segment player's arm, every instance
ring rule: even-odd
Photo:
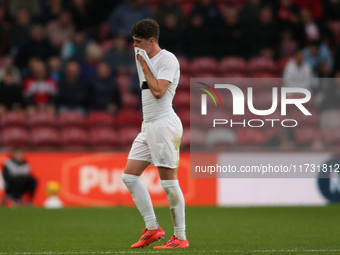
[[[163,97],[168,89],[171,83],[171,82],[166,80],[160,79],[156,79],[153,75],[146,62],[142,56],[138,54],[137,58],[139,62],[140,62],[149,88],[156,99],[159,99]]]

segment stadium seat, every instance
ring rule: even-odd
[[[254,92],[259,90],[256,87],[254,90],[253,88],[253,105],[255,109],[260,110],[267,110],[271,108],[273,103],[273,92],[271,89],[267,90],[263,90],[259,92]],[[277,95],[277,101],[276,110],[277,112],[279,108],[280,110],[280,105],[281,99],[280,95]]]
[[[3,146],[9,148],[18,147],[27,148],[29,145],[29,138],[30,136],[28,132],[25,128],[19,127],[8,127],[4,129],[3,128],[2,134]]]
[[[10,111],[3,113],[1,116],[1,125],[3,128],[14,127],[19,127],[26,128],[27,126],[27,119],[25,114],[21,111]]]
[[[198,127],[200,124],[201,120],[201,116],[199,112],[192,110],[191,110],[187,108],[183,108],[185,109],[180,109],[177,113],[177,114],[181,120],[183,127],[190,127],[190,125],[194,127]]]
[[[192,128],[194,127],[190,128],[184,128],[181,143],[181,148],[186,149],[190,149],[190,147],[191,145],[192,147],[191,148],[198,147],[203,147],[205,144],[205,133],[202,129],[198,128]]]
[[[186,75],[190,75],[191,70],[190,69],[189,61],[185,58],[183,57],[179,57],[176,59],[178,59],[180,67],[181,75],[181,76],[185,74]]]
[[[118,75],[115,80],[116,80],[119,90],[121,93],[129,91],[132,83],[132,77],[129,75]]]
[[[220,78],[220,77],[217,73],[209,72],[201,72],[197,74],[196,73],[195,78]]]
[[[224,57],[219,63],[218,69],[221,76],[222,74],[223,78],[226,74],[237,72],[235,73],[246,73],[246,62],[243,58],[237,57]]]
[[[205,128],[208,129],[212,128],[214,119],[225,119],[229,121],[229,120],[231,117],[231,116],[228,112],[228,111],[223,108],[219,107],[213,106],[213,108],[211,107],[207,109],[207,115],[203,116],[200,116],[201,123],[200,126]],[[209,110],[210,108],[210,112]]]
[[[86,132],[83,128],[75,127],[68,127],[61,130],[61,137],[62,145],[64,149],[83,149],[87,147],[88,145],[88,132]]]
[[[175,96],[173,100],[173,104],[175,108],[176,109],[185,108],[189,108],[190,106],[190,95],[189,91],[178,91]]]
[[[116,121],[115,116],[105,111],[92,111],[94,112],[90,112],[87,117],[87,122],[89,127],[107,127],[112,128],[116,125]]]
[[[291,58],[292,57],[286,57],[282,58],[277,61],[277,65],[278,73],[281,77],[283,74],[284,69],[287,63]]]
[[[340,146],[340,128],[335,129],[329,130],[323,134],[323,139],[326,145],[329,146]]]
[[[273,60],[269,58],[259,57],[253,57],[248,63],[248,69],[251,75],[253,75],[257,72],[266,72],[270,73],[277,74],[277,69],[276,64]]]
[[[140,109],[141,107],[140,97],[135,94],[127,92],[121,94],[122,103],[122,107],[125,108]]]
[[[60,146],[60,134],[55,128],[47,127],[35,127],[31,132],[31,143],[33,147],[38,148],[50,148],[52,149],[57,147]]]
[[[221,148],[235,144],[237,141],[237,137],[235,131],[231,129],[225,128],[212,128],[207,132],[206,137],[206,146],[209,148]]]
[[[186,74],[181,74],[180,77],[179,83],[176,91],[185,90],[190,91],[190,76]]]
[[[327,110],[321,113],[320,116],[320,129],[322,133],[325,133],[329,131],[329,130],[340,129],[340,110],[335,109],[333,110]]]
[[[203,73],[201,72],[208,73],[217,74],[217,62],[214,58],[210,57],[196,57],[198,58],[194,58],[191,62],[191,71],[192,73],[195,77],[201,74]]]
[[[262,73],[256,73],[250,81],[252,83],[253,91],[256,91],[270,89],[271,92],[273,87],[277,87],[278,88],[278,92],[280,92],[280,88],[282,85],[282,81],[278,76],[271,73],[266,73],[260,72]]]
[[[70,127],[84,127],[86,124],[86,118],[82,115],[76,111],[62,111],[59,115],[59,124],[61,128]]]
[[[237,131],[237,140],[238,145],[255,146],[262,146],[267,142],[266,137],[262,130],[261,129],[253,128],[242,128]]]
[[[129,147],[133,144],[132,143],[137,136],[141,131],[141,128],[139,128],[131,126],[121,128],[118,132],[118,142],[120,146],[125,147]]]
[[[141,112],[139,110],[131,109],[123,109],[119,111],[117,118],[117,125],[118,127],[131,126],[139,127],[140,129],[143,120]]]
[[[309,146],[310,145],[314,142],[321,139],[322,137],[321,133],[320,132],[317,128],[313,127],[308,127],[308,126],[306,127],[298,127],[293,129],[294,135],[297,141],[300,145],[305,145]]]
[[[118,145],[118,135],[116,131],[110,128],[106,127],[98,127],[90,130],[90,143],[93,148],[98,149],[111,149]]]
[[[31,128],[38,127],[56,127],[58,123],[55,114],[50,112],[44,111],[37,111],[39,112],[31,113],[28,117],[28,121],[29,125]]]
[[[294,119],[298,122],[298,126],[301,127],[301,126],[318,127],[319,125],[319,118],[318,113],[312,110],[310,110],[310,113],[313,115],[306,115],[303,113],[298,109],[297,110],[288,112],[287,110],[287,117],[293,119]]]

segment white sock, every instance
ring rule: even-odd
[[[154,211],[151,199],[149,193],[147,189],[141,180],[139,176],[127,174],[123,173],[122,178],[123,181],[127,187],[131,194],[134,202],[139,211],[143,217],[146,225],[147,230],[154,230],[158,228],[158,225]]]
[[[170,208],[170,211],[174,227],[174,234],[178,239],[182,240],[186,240],[185,225],[185,202],[183,194],[180,188],[178,180],[162,180],[161,183],[163,188],[166,193],[168,200]]]

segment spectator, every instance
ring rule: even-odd
[[[28,106],[32,107],[33,106],[37,106],[43,109],[47,108],[52,109],[55,102],[55,98],[57,93],[57,82],[47,76],[46,68],[44,63],[39,61],[34,63],[33,70],[33,76],[25,79],[24,84],[24,97]]]
[[[5,182],[7,196],[2,201],[2,205],[4,205],[7,198],[9,198],[8,196],[13,199],[18,203],[21,202],[22,196],[27,192],[29,195],[29,203],[32,204],[37,181],[32,175],[31,168],[30,164],[25,161],[24,157],[23,150],[19,148],[15,148],[12,153],[11,158],[7,160],[4,164],[3,171],[3,175]]]
[[[184,47],[184,51],[187,55],[188,58],[193,58],[199,56],[211,56],[213,53],[213,43],[214,43],[212,38],[213,34],[212,30],[208,26],[204,25],[202,16],[195,15],[190,18],[189,30],[185,34]]]
[[[247,26],[252,26],[258,22],[258,18],[260,14],[261,8],[261,0],[248,0],[241,10],[239,15],[239,19],[241,24]]]
[[[9,10],[12,17],[14,17],[17,13],[18,11],[23,9],[28,11],[29,15],[33,17],[38,17],[40,14],[41,9],[40,8],[40,4],[39,0],[12,0],[10,1],[9,2]]]
[[[292,37],[291,31],[287,30],[286,30],[281,33],[281,37],[280,52],[280,57],[283,57],[292,56],[298,47],[298,44]]]
[[[182,53],[183,41],[183,32],[179,27],[177,24],[178,22],[176,16],[172,14],[166,14],[162,23],[159,25],[162,32],[160,35],[159,40],[159,45],[163,48],[177,55]]]
[[[216,28],[215,40],[216,46],[215,48],[216,52],[215,54],[216,58],[221,58],[224,56],[240,56],[247,57],[247,50],[246,46],[244,42],[243,30],[241,26],[238,21],[238,14],[237,10],[232,8],[227,8],[223,13],[223,23]]]
[[[77,30],[82,30],[80,31],[89,30],[95,24],[91,21],[93,20],[93,16],[91,13],[91,9],[87,6],[87,2],[84,0],[73,0],[69,1],[71,4],[70,11],[72,15],[74,24],[75,24]]]
[[[22,92],[22,88],[19,84],[15,82],[15,79],[10,70],[6,72],[4,78],[0,83],[0,113],[2,113],[7,110],[20,109],[24,106]]]
[[[294,4],[293,5],[293,0],[278,0],[280,1],[275,1],[274,8],[279,24],[282,29],[292,29],[292,24],[297,23],[298,21],[299,8]]]
[[[56,81],[59,82],[61,78],[61,59],[59,57],[55,56],[54,56],[50,58],[48,62],[48,66],[50,75],[51,78]]]
[[[312,40],[307,47],[303,50],[304,56],[307,62],[311,65],[314,72],[318,74],[318,69],[319,65],[323,62],[326,62],[332,69],[333,67],[333,60],[331,52],[327,45],[318,40]]]
[[[117,85],[114,80],[111,74],[109,64],[103,62],[98,65],[97,74],[90,86],[90,110],[106,110],[111,113],[115,113],[119,110],[121,100]]]
[[[5,54],[8,48],[8,39],[10,27],[10,23],[6,20],[5,8],[1,5],[1,1],[0,4],[0,54]]]
[[[221,14],[219,9],[215,2],[212,0],[200,0],[198,1],[197,1],[191,12],[191,16],[195,16],[196,15],[201,16],[205,25],[212,27],[220,25],[222,21]]]
[[[50,21],[47,25],[47,29],[46,27],[47,32],[47,36],[50,40],[53,46],[58,50],[67,39],[71,38],[74,32],[74,27],[72,23],[72,19],[69,13],[65,12],[62,12],[56,21]]]
[[[103,56],[103,54],[102,50],[100,46],[94,43],[92,43],[87,46],[86,51],[86,62],[81,65],[81,74],[86,80],[91,81],[94,77],[97,71],[97,67]]]
[[[147,18],[152,18],[152,15],[149,10],[146,4],[145,5],[145,0],[129,0],[129,1],[121,3],[112,13],[109,20],[112,32],[116,33],[120,33],[124,34],[127,38],[131,38],[130,31],[132,26],[138,21]]]
[[[111,48],[106,55],[104,59],[104,61],[108,63],[110,66],[111,70],[120,74],[132,74],[135,70],[134,64],[134,59],[132,55],[130,50],[129,50],[125,36],[121,35],[117,35],[119,36],[116,36],[112,44],[113,44]]]
[[[59,111],[68,110],[76,110],[82,114],[86,113],[85,107],[88,100],[88,89],[87,85],[81,77],[80,74],[80,67],[78,63],[74,61],[70,61],[67,65],[65,73],[62,79],[59,84],[58,101]]]
[[[326,21],[339,20],[340,20],[340,1],[338,0],[327,0],[323,1],[323,6],[324,14],[323,16]]]
[[[335,39],[333,34],[330,30],[324,23],[319,21],[319,22],[315,21],[312,15],[311,14],[310,10],[306,9],[301,9],[300,11],[301,21],[304,32],[308,41],[315,40],[321,40],[321,39],[326,37],[330,39],[333,45],[335,45],[336,44]]]
[[[322,7],[321,0],[294,0],[294,4],[298,6],[299,8],[304,9],[306,8],[307,9],[311,12],[313,17],[318,20],[322,18],[323,12]]]
[[[171,14],[175,16],[177,22],[176,23],[176,29],[184,30],[186,27],[186,20],[183,12],[181,8],[176,0],[163,0],[157,9],[154,14],[155,18],[155,19],[158,23],[159,24],[163,24],[166,16],[167,14]]]
[[[9,35],[9,42],[10,46],[14,48],[15,54],[19,47],[22,43],[27,41],[29,37],[30,25],[30,16],[27,10],[18,10],[16,16],[16,20],[14,24],[11,27]]]
[[[283,77],[284,79],[284,83],[286,87],[296,87],[298,86],[303,88],[310,89],[312,81],[313,75],[312,69],[309,63],[304,60],[304,56],[302,51],[303,50],[300,49],[296,50],[294,56],[286,65],[284,69]]]
[[[1,68],[0,69],[0,81],[3,81],[4,78],[9,71],[13,77],[14,81],[14,83],[19,84],[21,83],[21,75],[19,69],[13,65],[13,60],[12,56],[8,55],[6,56],[5,56],[3,60],[3,64]]]
[[[17,65],[19,68],[23,68],[27,67],[28,61],[33,57],[37,57],[41,60],[43,61],[47,61],[54,53],[54,51],[50,42],[46,37],[45,39],[45,34],[43,29],[41,25],[36,25],[32,27],[29,40],[24,43],[19,49],[19,51],[16,57],[16,61]]]
[[[259,18],[259,22],[257,26],[247,27],[252,30],[247,32],[247,39],[248,45],[251,50],[251,56],[256,56],[263,51],[267,51],[269,56],[273,58],[273,57],[277,57],[280,39],[277,27],[273,20],[272,10],[269,8],[263,8],[260,13]]]
[[[291,129],[287,128],[282,128],[279,132],[272,137],[267,144],[267,146],[276,148],[280,150],[285,150],[285,151],[289,150],[293,150],[296,149],[297,145],[296,144],[296,140],[294,135]]]
[[[320,63],[318,70],[319,71],[318,76],[320,78],[331,78],[332,76],[332,70],[328,64],[326,63],[328,62],[324,62]]]
[[[65,61],[72,59],[82,64],[86,62],[86,53],[87,43],[84,32],[78,31],[73,35],[71,39],[65,41],[62,47],[61,52],[61,58]]]
[[[48,0],[42,7],[42,11],[41,20],[44,24],[48,23],[50,21],[58,19],[58,18],[62,12],[63,11],[62,0]]]

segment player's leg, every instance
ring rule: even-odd
[[[147,132],[152,134],[152,138],[148,140],[150,145],[151,154],[154,165],[158,167],[162,186],[166,193],[169,203],[171,215],[174,227],[174,235],[165,245],[153,247],[156,248],[185,248],[189,247],[185,232],[185,201],[177,177],[177,169],[179,162],[179,147],[183,130],[181,123],[178,117],[176,116],[168,119],[156,122]]]
[[[157,229],[158,225],[154,211],[152,203],[148,190],[140,179],[140,176],[148,165],[150,164],[150,162],[130,159],[128,159],[124,172],[122,176],[123,181],[127,187],[131,194],[134,201],[144,220],[146,225],[146,229],[153,230]]]
[[[157,222],[152,203],[148,190],[140,179],[140,176],[151,161],[150,153],[148,148],[144,141],[144,133],[140,133],[135,140],[130,151],[126,166],[124,172],[122,176],[123,181],[127,187],[131,194],[133,199],[145,222],[146,228],[143,232],[144,233],[137,243],[133,244],[130,248],[139,248],[144,247],[157,240],[164,237],[165,233],[160,227]]]

